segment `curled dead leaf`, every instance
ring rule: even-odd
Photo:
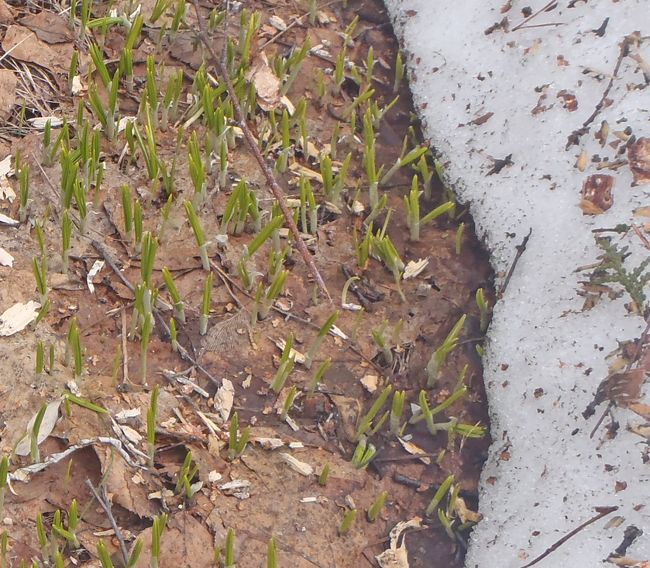
[[[583,185],[582,192],[581,209],[585,215],[598,215],[609,209],[613,203],[612,190],[614,179],[611,175],[603,174],[596,174],[588,176]]]
[[[630,167],[634,177],[634,185],[638,185],[645,184],[650,182],[650,138],[642,137],[629,145],[627,150]]]

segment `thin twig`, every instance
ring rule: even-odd
[[[296,246],[313,278],[327,299],[331,302],[331,297],[315,263],[301,236],[292,214],[286,203],[284,192],[278,183],[262,155],[256,140],[248,125],[235,91],[230,75],[212,45],[207,34],[204,18],[200,12],[198,0],[192,0],[197,17],[198,25],[197,37],[205,46],[216,69],[217,75],[224,83],[233,107],[235,118],[244,135],[246,142],[267,182],[269,188],[280,208],[286,223],[296,242]]]
[[[528,234],[526,235],[521,244],[516,246],[517,252],[515,256],[498,294],[499,299],[504,295],[510,280],[514,272],[516,265],[526,249],[527,243],[532,233],[532,227],[531,227]]]
[[[551,0],[545,5],[541,8],[526,18],[524,20],[514,27],[513,27],[511,31],[516,31],[526,24],[526,23],[530,21],[536,17],[541,13],[550,9],[555,4],[557,4],[557,0]]]
[[[106,514],[114,531],[115,535],[118,540],[125,567],[129,562],[129,556],[125,541],[120,529],[112,513],[111,507],[106,494],[105,487],[102,485],[102,494],[101,496],[90,480],[91,479],[86,479],[86,484],[99,504]]]
[[[528,568],[536,564],[556,550],[562,545],[585,528],[590,525],[613,512],[619,509],[616,505],[609,507],[597,507],[598,514],[580,525],[561,538],[532,561],[520,568]]]

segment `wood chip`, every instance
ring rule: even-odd
[[[285,452],[279,454],[281,458],[291,469],[300,474],[307,477],[313,474],[314,470],[312,466],[304,462],[299,461],[294,457],[287,453],[283,453]]]

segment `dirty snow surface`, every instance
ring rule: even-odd
[[[467,559],[467,568],[521,567],[533,561],[564,536],[598,514],[596,508],[618,506],[617,510],[584,528],[535,565],[541,567],[599,567],[623,543],[624,531],[632,525],[644,531],[625,552],[624,566],[643,566],[650,557],[650,465],[643,462],[647,444],[639,426],[650,420],[646,384],[621,381],[629,396],[626,402],[621,397],[593,436],[589,436],[611,399],[606,398],[589,418],[582,417],[602,381],[618,372],[648,364],[644,349],[624,356],[619,344],[640,339],[646,324],[618,284],[606,290],[589,281],[594,269],[576,270],[597,263],[602,252],[594,237],[610,237],[618,247],[629,246],[632,254],[624,263],[631,270],[650,254],[646,242],[650,165],[643,137],[650,138],[650,10],[647,0],[559,0],[550,11],[543,11],[545,0],[500,2],[408,0],[386,0],[407,57],[416,107],[425,121],[425,131],[445,165],[446,181],[471,208],[479,233],[491,253],[499,287],[526,235],[532,231],[504,294],[495,307],[485,361],[485,377],[491,410],[493,445],[482,476],[480,508],[484,518],[475,529]],[[629,231],[593,233],[597,229],[610,229],[625,223]],[[596,183],[595,195],[583,191],[584,183]],[[528,7],[533,17],[523,25]],[[609,177],[587,179],[598,173]],[[611,198],[605,190],[612,181]]]

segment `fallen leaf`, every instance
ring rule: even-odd
[[[582,198],[580,206],[584,215],[595,215],[600,214],[609,209],[613,203],[612,190],[614,179],[611,175],[601,174],[595,174],[587,177],[583,185],[582,192]]]
[[[93,278],[101,271],[105,264],[105,261],[101,260],[96,260],[87,275],[86,279],[88,288],[91,294],[94,294],[95,290],[93,282]]]
[[[8,24],[14,22],[14,17],[13,13],[11,9],[4,0],[0,0],[0,24]]]
[[[2,266],[13,267],[13,263],[14,259],[12,255],[5,250],[4,248],[0,247],[0,265]]]
[[[214,399],[214,408],[223,422],[227,421],[230,415],[234,401],[234,387],[231,381],[223,377],[222,381],[222,385],[215,394]]]
[[[403,274],[402,279],[405,280],[418,276],[427,266],[429,262],[428,258],[424,259],[420,259],[417,261],[409,261],[406,266]]]
[[[35,14],[29,14],[19,20],[20,24],[28,28],[36,34],[39,39],[49,44],[53,44],[71,42],[74,38],[70,28],[66,19],[50,11],[44,10]]]
[[[410,528],[417,528],[421,527],[422,519],[419,517],[415,517],[408,521],[403,521],[397,524],[390,532],[390,548],[375,557],[381,568],[409,568],[408,556],[404,538],[400,544],[402,545],[398,546],[402,533]]]
[[[641,137],[632,144],[629,145],[627,151],[630,168],[634,177],[634,185],[638,185],[645,184],[650,182],[650,138],[645,137]]]
[[[13,71],[8,69],[0,69],[0,120],[6,120],[9,116],[13,107],[16,103],[16,88],[18,83],[18,79]]]
[[[269,111],[275,109],[280,103],[280,90],[281,84],[280,80],[275,74],[269,65],[265,55],[262,53],[253,61],[252,65],[245,77],[254,84],[257,96],[257,104],[265,111]]]
[[[398,439],[405,451],[412,455],[423,456],[419,458],[422,463],[429,465],[431,461],[430,457],[422,454],[426,454],[426,452],[415,444],[400,437]]]
[[[47,404],[46,408],[37,438],[37,444],[40,445],[51,433],[55,426],[58,419],[58,413],[61,402],[60,398]],[[16,446],[15,453],[20,456],[26,456],[30,454],[31,446],[31,433],[38,413],[37,411],[32,417],[27,425],[24,436]]]
[[[12,25],[7,29],[2,44],[2,49],[16,59],[37,64],[49,70],[54,70],[60,72],[67,72],[71,59],[73,48],[71,44],[61,44],[55,49],[51,47],[46,43],[39,40],[35,33],[24,27],[17,25]]]
[[[37,301],[30,301],[26,303],[17,303],[5,311],[0,317],[0,336],[10,336],[22,330],[35,319],[41,306]]]

